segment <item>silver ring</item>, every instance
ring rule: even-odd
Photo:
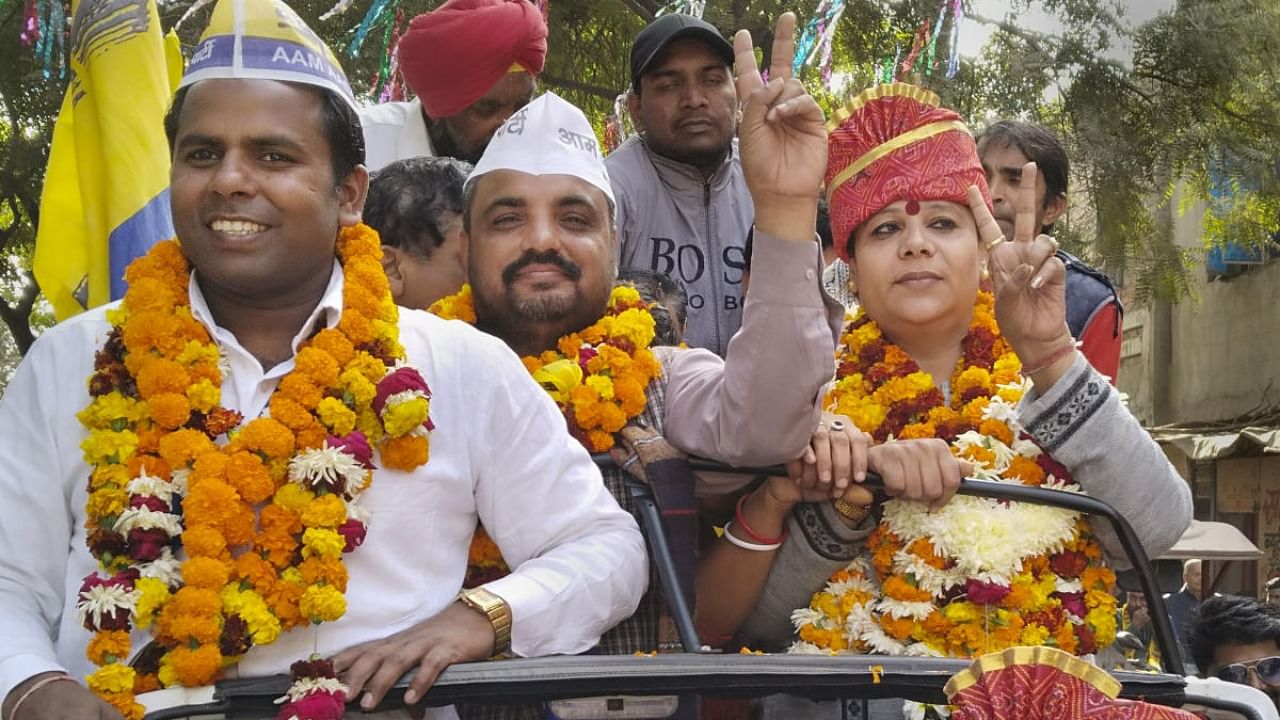
[[[829,426],[830,430],[838,432],[842,432],[845,428],[845,424],[842,420],[836,419],[831,421]]]

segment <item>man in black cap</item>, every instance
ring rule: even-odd
[[[724,355],[729,339],[742,323],[741,273],[745,265],[743,245],[755,213],[736,151],[737,98],[732,76],[733,48],[712,25],[688,15],[670,14],[656,19],[637,35],[631,53],[630,113],[639,132],[605,160],[617,202],[617,222],[621,246],[621,266],[646,268],[673,277],[689,291],[687,343]]]

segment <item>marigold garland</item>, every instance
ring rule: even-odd
[[[886,501],[881,523],[868,540],[869,559],[859,559],[835,575],[808,605],[791,616],[800,636],[791,652],[858,652],[959,657],[979,655],[1017,645],[1050,645],[1075,654],[1088,654],[1113,642],[1115,633],[1114,573],[1102,565],[1101,548],[1077,512],[958,495],[942,510],[930,513],[924,504],[898,500]],[[837,360],[837,380],[827,400],[833,412],[847,415],[879,443],[897,439],[939,437],[950,443],[953,453],[975,464],[975,477],[1080,491],[1065,469],[1040,450],[1018,423],[1016,407],[1027,386],[1019,361],[995,325],[992,295],[980,292],[961,357],[950,379],[950,400],[902,349],[886,340],[877,325],[861,312],[845,327]]]
[[[337,620],[345,613],[347,573],[341,556],[359,546],[366,534],[367,512],[355,502],[372,481],[374,447],[387,467],[410,470],[427,462],[430,390],[416,369],[399,364],[405,354],[398,340],[397,311],[379,261],[381,250],[376,233],[362,225],[341,231],[336,249],[345,274],[343,313],[337,327],[322,330],[298,350],[294,369],[282,379],[269,401],[268,414],[243,424],[240,413],[220,406],[220,352],[203,325],[192,316],[188,291],[189,266],[177,241],[161,242],[127,268],[129,288],[121,305],[107,314],[113,328],[97,355],[89,386],[92,402],[77,415],[89,433],[81,447],[91,470],[86,522],[90,549],[102,569],[84,579],[77,606],[81,623],[94,634],[86,652],[99,669],[88,677],[89,687],[128,718],[141,718],[144,711],[133,695],[165,685],[207,685],[255,645],[266,645],[296,626]],[[129,629],[150,629],[161,652],[151,667],[129,668]]]
[[[621,430],[628,421],[644,412],[647,404],[646,387],[660,374],[660,366],[650,349],[655,337],[655,323],[648,305],[632,285],[621,284],[612,289],[604,317],[583,330],[560,337],[554,350],[549,350],[536,357],[524,356],[522,362],[533,377],[550,395],[565,416],[570,433],[592,452],[606,452],[614,446],[613,434]],[[470,549],[466,587],[473,587],[510,572],[499,551],[483,527],[478,527]],[[440,317],[474,324],[476,320],[471,287],[465,284],[457,294],[440,299],[428,310]]]

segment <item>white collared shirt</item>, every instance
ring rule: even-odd
[[[430,462],[410,473],[380,469],[360,502],[373,512],[365,545],[345,557],[350,576],[347,615],[337,622],[291,631],[271,645],[252,649],[238,667],[242,677],[285,672],[291,662],[317,652],[323,655],[398,632],[442,611],[458,593],[476,520],[483,521],[515,572],[485,586],[508,602],[513,613],[512,649],[524,656],[583,652],[594,645],[602,632],[633,612],[648,582],[644,544],[635,522],[608,493],[587,453],[567,432],[562,415],[505,344],[464,324],[401,308],[399,334],[409,362],[420,370],[432,389]],[[86,547],[84,524],[88,469],[78,446],[86,434],[74,415],[89,403],[86,380],[93,369],[93,356],[110,330],[102,307],[50,328],[36,341],[0,400],[0,699],[25,678],[47,670],[65,670],[80,678],[92,670],[83,653],[90,634],[75,622],[75,598],[83,577],[96,569]],[[292,358],[266,372],[229,332],[216,325],[193,279],[192,309],[221,347],[224,359],[223,405],[252,417],[263,411],[279,379],[294,367]],[[323,298],[294,341],[294,348],[322,326],[334,326],[340,317],[343,275],[337,264]],[[134,651],[150,638],[135,631]]]
[[[416,157],[432,157],[436,155],[426,128],[421,101],[416,98],[407,102],[388,102],[358,109],[366,148],[366,167],[371,173],[395,161]]]

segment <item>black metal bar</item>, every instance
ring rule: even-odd
[[[628,480],[627,488],[638,509],[638,513],[650,548],[650,556],[656,567],[684,652],[689,653],[701,652],[703,646],[698,635],[692,612],[681,584],[663,526],[661,515],[650,488],[640,483]]]
[[[1184,673],[1183,661],[1151,564],[1136,534],[1127,520],[1108,504],[1090,496],[1040,487],[968,478],[962,481],[958,493],[973,496],[1017,501],[1050,506],[1103,517],[1109,522],[1138,578],[1149,607],[1154,637],[1161,653],[1161,666],[1167,672],[1180,675]],[[785,468],[778,466],[751,468],[730,468],[720,463],[699,458],[689,458],[694,471],[722,472],[756,475],[786,475]],[[883,489],[882,479],[873,472],[868,472],[864,485],[870,488]]]

